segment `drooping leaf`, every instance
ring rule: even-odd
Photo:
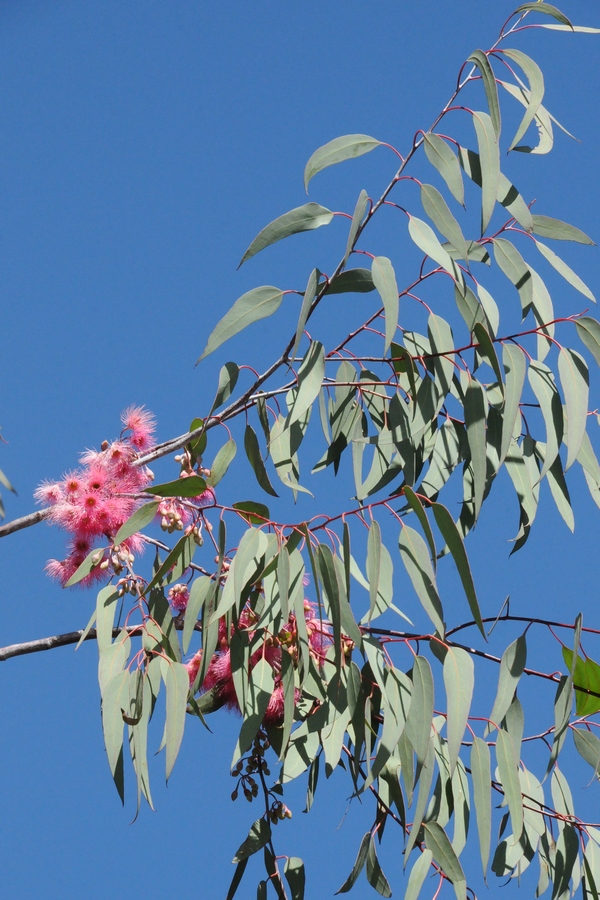
[[[86,557],[67,581],[64,586],[66,588],[76,585],[91,573],[102,562],[104,554],[105,548],[96,548],[88,553]]]
[[[576,327],[579,337],[590,352],[600,367],[600,323],[592,317],[585,316],[575,320]]]
[[[514,343],[504,343],[502,353],[506,380],[501,449],[499,464],[503,462],[507,455],[512,443],[515,426],[519,412],[519,404],[521,399],[526,372],[526,358],[522,349]]]
[[[372,264],[371,273],[373,282],[382,299],[385,313],[385,338],[384,355],[386,354],[394,337],[398,325],[399,311],[399,299],[397,283],[393,267],[389,259],[385,257],[374,257]]]
[[[582,728],[571,728],[576,749],[583,759],[593,768],[595,777],[597,777],[600,769],[600,739],[592,732]]]
[[[236,386],[239,374],[239,368],[235,362],[228,362],[220,369],[217,392],[210,411],[210,415],[224,403],[230,396]]]
[[[243,877],[248,861],[248,856],[238,863],[227,894],[226,900],[234,900],[235,895]]]
[[[399,537],[399,544],[401,556],[418,597],[424,609],[442,638],[444,633],[443,611],[437,588],[435,575],[426,544],[422,537],[411,527],[404,524]]]
[[[594,303],[596,302],[594,295],[587,286],[571,268],[556,254],[548,247],[540,241],[536,241],[536,246],[539,251],[545,258],[562,277],[578,291]]]
[[[274,689],[274,675],[272,666],[262,657],[253,668],[250,677],[249,688],[246,708],[244,712],[244,719],[232,761],[232,767],[243,754],[247,752],[251,745],[261,724]]]
[[[473,122],[478,143],[482,194],[482,206],[481,235],[485,233],[491,219],[497,198],[500,181],[500,168],[499,145],[492,121],[489,115],[483,112],[473,112]]]
[[[457,201],[464,207],[464,187],[459,163],[455,154],[443,139],[435,133],[426,133],[423,138],[425,153],[429,161],[438,171],[446,183],[449,189]]]
[[[589,389],[589,378],[587,365],[584,359],[575,351],[562,347],[559,352],[558,363],[558,370],[565,400],[566,412],[566,441],[568,449],[565,471],[570,467],[577,457],[582,443],[587,421]]]
[[[163,660],[162,665],[166,691],[166,720],[165,727],[166,749],[166,777],[168,781],[178,754],[183,736],[185,722],[187,701],[190,687],[188,668],[179,663]]]
[[[528,375],[530,384],[540,406],[546,429],[546,446],[544,463],[540,475],[540,480],[544,477],[554,462],[558,454],[562,440],[564,427],[562,405],[552,371],[544,364],[535,360],[531,360]]]
[[[584,660],[578,654],[574,669],[574,684],[576,704],[576,713],[578,717],[586,717],[600,711],[600,666],[589,657]],[[569,669],[573,670],[573,651],[563,645],[562,650],[563,657]]]
[[[159,503],[159,501],[151,501],[138,508],[132,515],[119,529],[114,539],[115,547],[134,534],[142,530],[145,526],[151,522],[156,515]]]
[[[431,504],[437,524],[456,565],[473,617],[484,638],[486,637],[473,579],[462,537],[450,513],[446,507],[438,503]]]
[[[348,235],[344,260],[344,264],[354,248],[355,243],[360,229],[363,222],[369,201],[368,193],[361,189],[353,214]]]
[[[426,513],[419,499],[414,492],[409,486],[405,486],[403,490],[404,495],[411,508],[415,512],[426,537],[430,550],[432,563],[435,569],[437,553],[435,542],[432,530]]]
[[[206,477],[206,482],[209,487],[214,487],[220,482],[227,472],[229,467],[237,452],[237,445],[231,437],[218,451],[210,469],[210,473]]]
[[[286,422],[286,429],[305,415],[319,395],[325,372],[324,351],[323,345],[317,341],[312,341],[303,361],[298,374],[298,388]]]
[[[240,262],[239,266],[266,247],[291,235],[315,229],[328,224],[332,221],[334,213],[314,202],[310,202],[288,212],[274,220],[261,230],[245,252]]]
[[[542,71],[536,63],[528,56],[519,50],[505,48],[501,52],[520,66],[528,79],[530,95],[528,107],[510,146],[509,151],[517,145],[533,120],[544,96],[544,80]]]
[[[348,877],[340,889],[336,893],[336,895],[349,892],[356,882],[366,862],[371,837],[371,833],[367,832],[362,839],[354,865]]]
[[[322,146],[313,153],[306,165],[304,173],[304,183],[305,189],[308,194],[308,185],[313,176],[327,167],[343,161],[361,156],[381,145],[380,141],[364,134],[351,134],[336,138]]]
[[[371,835],[367,853],[366,866],[367,879],[370,885],[383,897],[388,898],[392,896],[392,891],[378,860],[374,837]]]
[[[533,301],[533,285],[531,273],[522,256],[513,243],[503,238],[494,238],[494,257],[500,268],[517,289],[520,297],[522,310],[524,319]]]
[[[448,272],[454,279],[463,280],[456,265],[448,253],[442,246],[432,228],[424,221],[412,215],[409,218],[408,229],[411,238],[418,248]]]
[[[502,379],[502,375],[498,359],[493,342],[484,325],[480,322],[476,322],[473,328],[474,335],[479,344],[478,350],[481,355],[489,364],[497,378],[498,386],[502,393],[504,392],[504,384]]]
[[[469,260],[469,248],[458,222],[451,212],[442,195],[434,186],[427,184],[422,184],[420,189],[422,205],[426,213],[440,232],[452,245],[468,266]]]
[[[456,765],[470,709],[474,685],[474,666],[470,655],[460,647],[449,647],[444,660],[443,671],[447,700],[447,731],[448,749],[450,764],[450,775],[452,776]]]
[[[263,286],[254,289],[242,295],[214,328],[202,353],[197,362],[199,362],[215,350],[228,339],[245,329],[248,325],[272,315],[278,310],[283,298],[284,291],[272,286]]]
[[[185,618],[182,639],[183,652],[187,653],[192,636],[201,610],[208,596],[211,587],[213,583],[209,576],[202,576],[195,579],[191,587],[187,606],[185,612]]]
[[[426,877],[433,858],[432,851],[426,848],[418,857],[411,871],[404,895],[404,900],[418,900],[421,889]]]
[[[425,764],[430,747],[431,725],[434,707],[434,680],[430,664],[425,657],[418,656],[414,658],[412,677],[413,685],[412,696],[405,731],[415,751],[419,767]]]
[[[244,438],[244,448],[259,485],[264,491],[272,496],[278,497],[278,495],[272,486],[268,476],[264,462],[262,458],[257,436],[251,425],[247,424],[245,429]]]
[[[518,683],[525,667],[527,654],[526,637],[524,633],[508,646],[502,656],[498,681],[498,687],[492,710],[489,717],[490,721],[488,732],[500,724],[506,715],[513,700]]]
[[[486,457],[486,409],[487,403],[483,387],[472,377],[465,393],[464,406],[465,422],[473,472],[474,516],[478,518],[482,503],[485,490],[487,466]]]
[[[467,62],[474,62],[480,72],[485,91],[491,118],[498,141],[501,133],[501,118],[497,86],[495,77],[487,55],[482,50],[475,50],[468,58]]]
[[[436,822],[432,821],[425,824],[424,828],[426,846],[431,852],[435,861],[442,869],[452,883],[458,900],[466,900],[466,879],[460,862],[443,828]]]
[[[489,746],[485,741],[474,735],[471,753],[470,762],[473,784],[473,790],[477,821],[480,852],[484,877],[486,873],[489,859],[491,836],[492,810],[491,795],[491,766]]]
[[[291,354],[292,359],[296,357],[310,309],[317,293],[320,274],[319,270],[315,268],[311,272],[304,294],[296,330],[294,345]]]
[[[508,803],[515,840],[519,839],[522,833],[524,824],[523,811],[523,803],[518,774],[518,761],[515,751],[515,746],[508,732],[501,728],[497,733],[496,752],[500,780]]]
[[[284,873],[286,879],[290,887],[291,893],[291,900],[304,900],[305,882],[305,869],[303,860],[297,857],[288,857],[285,864]]]

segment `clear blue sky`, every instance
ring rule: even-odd
[[[158,416],[160,440],[180,433],[211,404],[218,364],[235,357],[259,368],[270,359],[285,318],[249,331],[199,368],[192,368],[214,324],[239,295],[260,283],[303,289],[310,268],[334,266],[346,234],[342,226],[292,239],[235,271],[242,253],[262,225],[305,200],[301,171],[314,148],[343,133],[364,132],[406,150],[417,128],[427,128],[451,92],[459,66],[473,49],[489,46],[517,0],[416,3],[403,0],[273,2],[114,0],[3,1],[0,5],[0,283],[3,380],[0,461],[19,493],[5,498],[8,518],[31,512],[36,484],[75,465],[80,451],[118,434],[120,412],[131,403],[146,405]],[[94,644],[73,653],[71,648],[11,660],[1,665],[0,793],[4,826],[0,840],[0,879],[7,898],[120,898],[148,892],[164,897],[224,898],[232,870],[228,863],[259,809],[231,801],[228,765],[239,722],[226,714],[213,717],[213,736],[192,719],[168,790],[163,787],[163,758],[152,765],[156,814],[145,808],[134,825],[131,796],[123,812],[112,785],[102,742]],[[516,156],[507,162],[507,171],[544,213],[571,221],[599,241],[598,171],[600,70],[598,38],[543,32],[517,42],[544,68],[549,109],[582,143],[557,132],[555,149],[549,157]],[[564,528],[545,491],[540,522],[525,550],[508,562],[506,541],[517,531],[517,505],[499,492],[469,545],[490,615],[509,591],[521,609],[550,611],[572,621],[578,609],[597,610],[597,513],[578,474],[572,482],[577,525],[574,536]],[[42,574],[45,560],[61,553],[64,536],[42,524],[1,541],[3,582],[2,645],[84,627],[95,600],[91,592],[61,591]],[[331,896],[345,879],[371,814],[353,803],[346,817],[348,786],[337,774],[321,788],[311,815],[303,817],[303,785],[290,792],[294,819],[279,827],[278,848],[307,860],[310,900]],[[351,213],[361,186],[377,195],[394,167],[385,150],[314,179],[310,199]],[[569,245],[563,255],[598,292],[598,251]],[[561,5],[576,23],[600,25],[600,7],[581,0],[567,0]],[[243,467],[226,485],[228,499],[262,498]],[[383,864],[401,896],[400,841],[390,834]],[[376,231],[403,276],[399,232]],[[559,289],[554,299],[568,314],[584,308],[573,293]],[[311,511],[334,498],[335,483],[326,482]],[[254,897],[256,866],[238,897]],[[359,900],[372,894],[363,878],[353,893]],[[581,800],[598,809],[596,785]],[[167,462],[155,471],[174,478]]]

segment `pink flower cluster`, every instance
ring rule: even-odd
[[[287,623],[276,637],[267,637],[264,644],[255,651],[250,660],[250,672],[261,658],[265,659],[273,669],[275,687],[262,722],[266,725],[279,725],[283,722],[284,710],[284,695],[281,671],[282,653],[289,653],[297,662],[298,650],[298,638],[296,624],[296,618],[292,613]],[[239,713],[240,709],[234,685],[231,667],[231,660],[225,621],[221,620],[220,624],[219,641],[220,648],[215,654],[209,666],[201,689],[202,693],[214,688],[221,705]],[[331,626],[317,616],[315,605],[305,599],[304,604],[306,628],[310,652],[320,666],[328,647],[332,644]],[[200,649],[186,665],[191,685],[195,682],[203,656]],[[239,629],[248,629],[252,638],[252,628],[256,618],[255,614],[248,606],[242,613],[239,620]],[[300,692],[296,688],[295,697],[297,703],[300,698]]]
[[[131,407],[122,414],[123,430],[120,439],[111,443],[104,442],[101,451],[87,451],[81,458],[81,467],[65,475],[61,481],[43,483],[35,492],[36,500],[49,508],[49,521],[61,527],[71,534],[67,557],[63,560],[49,560],[46,571],[64,585],[102,537],[111,542],[121,526],[133,513],[139,502],[133,495],[148,485],[154,476],[147,468],[134,465],[137,455],[151,446],[155,423],[152,413],[142,408]],[[84,586],[105,575],[110,564],[117,571],[131,554],[142,549],[143,543],[138,534],[125,540],[118,552],[106,555],[82,582]]]

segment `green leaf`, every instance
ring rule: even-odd
[[[90,552],[64,585],[65,588],[73,586],[81,581],[91,573],[103,560],[105,548],[96,548]]]
[[[576,714],[580,717],[586,717],[600,711],[600,666],[588,657],[584,660],[578,655],[575,662],[574,675],[574,684],[576,704]],[[563,645],[562,653],[569,670],[573,670],[573,651]],[[594,692],[589,694],[585,691]]]
[[[285,424],[287,428],[304,416],[318,397],[321,387],[325,372],[324,347],[319,341],[312,341],[298,372],[298,388],[291,408]]]
[[[310,202],[288,212],[274,220],[261,230],[243,255],[238,268],[247,260],[268,246],[291,235],[315,229],[328,224],[332,221],[334,213],[314,202]]]
[[[546,446],[544,463],[540,475],[540,480],[542,480],[556,459],[563,437],[563,413],[561,400],[554,381],[554,376],[551,370],[544,364],[535,360],[531,360],[528,375],[530,384],[540,406],[546,429]]]
[[[575,320],[576,329],[581,340],[594,357],[595,360],[600,367],[600,323],[592,317],[587,316]]]
[[[485,492],[487,468],[486,451],[486,410],[487,402],[483,387],[472,377],[465,393],[464,406],[465,422],[473,472],[474,516],[478,518]]]
[[[184,665],[171,661],[163,660],[162,667],[166,691],[166,721],[165,726],[166,748],[166,780],[168,781],[180,748],[184,730],[188,695],[190,687],[189,673]]]
[[[473,328],[473,332],[479,344],[478,348],[479,352],[486,360],[493,370],[498,382],[499,389],[504,393],[504,384],[502,379],[502,375],[498,359],[493,342],[484,325],[480,322],[476,322]]]
[[[271,837],[271,828],[269,822],[262,817],[254,822],[246,838],[237,851],[232,861],[234,864],[242,861],[257,852],[268,843]]]
[[[217,392],[209,414],[210,415],[227,400],[235,388],[239,374],[239,368],[235,362],[227,362],[220,370]]]
[[[247,704],[244,714],[244,719],[232,761],[232,767],[251,746],[261,724],[274,689],[274,676],[273,667],[262,657],[253,668],[250,677]]]
[[[285,864],[284,870],[284,874],[290,887],[292,900],[303,900],[305,888],[305,870],[303,860],[297,857],[288,857]]]
[[[424,609],[442,638],[444,634],[443,609],[438,593],[435,574],[425,542],[417,532],[405,524],[400,532],[399,541],[400,553],[414,588]]]
[[[436,522],[454,560],[457,569],[474,619],[484,638],[486,637],[471,570],[461,534],[450,513],[446,507],[438,503],[433,503],[432,507]]]
[[[382,299],[385,313],[385,339],[384,354],[386,354],[395,335],[399,316],[399,297],[395,274],[390,260],[385,257],[374,257],[371,272],[373,282]]]
[[[457,201],[464,207],[464,187],[459,163],[455,154],[442,138],[434,133],[426,133],[423,138],[425,153],[429,161],[438,171],[446,183],[449,189]]]
[[[594,777],[597,777],[600,769],[600,739],[590,731],[585,729],[571,728],[576,749],[581,756],[594,770]]]
[[[518,683],[525,667],[527,654],[526,634],[523,634],[508,646],[504,652],[501,660],[497,691],[492,710],[489,717],[492,724],[488,724],[487,733],[491,731],[494,726],[499,726],[506,715],[512,703]]]
[[[248,858],[244,858],[241,862],[237,864],[235,872],[230,885],[226,900],[233,900],[243,877],[248,862]]]
[[[515,426],[519,412],[519,408],[526,372],[526,358],[522,349],[514,343],[504,343],[502,353],[506,379],[502,432],[501,451],[499,465],[503,462],[507,455],[511,446]]]
[[[433,858],[432,852],[428,849],[424,849],[417,859],[411,871],[404,895],[404,900],[418,900],[419,895]]]
[[[444,269],[456,280],[462,281],[462,277],[456,265],[448,253],[442,246],[432,228],[424,221],[415,216],[409,215],[408,229],[411,238],[415,245],[420,249],[435,262]]]
[[[125,540],[141,530],[154,519],[158,509],[159,501],[151,501],[138,508],[132,515],[119,529],[113,540],[116,547]]]
[[[161,497],[182,497],[191,498],[196,497],[203,493],[206,489],[206,481],[198,475],[192,475],[166,483],[152,486],[148,488],[144,489],[144,493],[150,494]]]
[[[431,724],[434,707],[434,682],[431,667],[427,659],[421,656],[415,656],[413,663],[412,678],[413,684],[412,697],[406,725],[406,733],[415,751],[419,767],[425,764],[430,747]]]
[[[338,894],[349,892],[356,882],[366,862],[371,837],[371,833],[367,832],[362,839],[354,865],[348,877],[340,889],[335,893]]]
[[[237,450],[237,445],[231,437],[219,450],[216,455],[210,470],[210,474],[206,478],[207,485],[213,488],[220,482],[227,472],[229,467],[235,457]]]
[[[183,650],[184,654],[188,652],[189,645],[201,610],[206,600],[213,582],[211,578],[207,576],[202,576],[195,579],[191,587],[189,598],[185,613],[184,627],[182,637]]]
[[[473,785],[473,790],[477,821],[479,842],[484,878],[486,873],[489,859],[491,836],[492,808],[491,797],[491,766],[489,745],[479,737],[474,736],[471,752],[470,761]]]
[[[254,525],[262,525],[270,521],[270,510],[263,504],[252,501],[241,501],[233,504],[233,508],[237,510],[248,523]]]
[[[255,432],[250,424],[247,423],[244,436],[244,446],[246,454],[256,477],[258,483],[263,490],[272,496],[278,496],[271,484],[261,454],[258,439]]]
[[[565,466],[565,471],[570,467],[577,457],[585,434],[588,408],[589,386],[589,378],[587,366],[584,359],[575,351],[562,347],[559,352],[558,363],[558,369],[566,407],[566,441],[568,448],[567,460]]]
[[[499,174],[497,199],[523,227],[528,233],[533,231],[533,219],[528,207],[517,189],[501,171]],[[471,179],[481,187],[483,182],[480,156],[473,151],[459,146],[459,159],[461,165]]]
[[[544,84],[543,73],[537,64],[528,56],[519,50],[511,49],[503,49],[501,52],[520,66],[529,81],[529,88],[530,94],[528,107],[510,146],[509,151],[513,149],[518,144],[536,115],[544,95]]]
[[[538,0],[533,0],[533,2],[527,2],[520,5],[513,14],[514,16],[523,12],[533,11],[551,16],[566,26],[568,30],[573,30],[573,26],[569,19],[554,5]]]
[[[124,725],[123,712],[129,708],[129,696],[130,682],[133,677],[126,669],[113,677],[106,686],[102,700],[102,722],[104,739],[108,762],[115,784],[123,802],[124,802],[123,766],[123,729]]]
[[[245,329],[248,325],[272,315],[278,310],[283,298],[284,291],[272,286],[262,286],[251,290],[240,297],[212,331],[204,350],[196,364],[215,350],[230,338]]]
[[[403,491],[405,497],[409,505],[416,514],[420,524],[423,530],[430,549],[432,563],[435,569],[437,553],[433,533],[428,518],[421,502],[412,489],[407,485],[405,485]]]
[[[325,292],[327,294],[332,294],[349,292],[364,293],[373,291],[375,288],[370,270],[363,268],[356,268],[347,270],[334,277],[327,286]]]
[[[478,142],[482,192],[482,209],[481,234],[484,234],[492,217],[498,193],[500,181],[500,168],[499,145],[491,118],[484,112],[473,112],[473,122]]]
[[[556,219],[541,215],[534,214],[532,217],[534,225],[533,233],[550,239],[570,241],[595,246],[595,242],[582,231],[574,226]]]
[[[482,50],[475,50],[468,58],[467,62],[473,62],[479,69],[484,87],[492,121],[497,139],[499,140],[501,132],[501,119],[500,110],[496,80],[491,66],[487,56]]]
[[[449,209],[443,196],[436,188],[428,184],[421,184],[420,194],[423,207],[426,213],[440,232],[451,244],[465,262],[469,264],[469,247],[458,222]]]
[[[424,825],[426,847],[430,850],[436,863],[440,866],[453,885],[457,900],[466,900],[466,879],[460,862],[443,828],[436,822],[432,821]]]
[[[354,248],[355,243],[365,215],[369,201],[368,193],[361,189],[353,214],[347,240],[346,249],[344,257],[344,264]]]
[[[370,885],[383,897],[388,898],[392,896],[391,888],[380,866],[376,851],[375,838],[371,835],[367,853],[366,868],[367,879]]]
[[[502,238],[494,238],[494,257],[500,268],[517,289],[520,297],[522,310],[524,318],[533,302],[533,282],[530,270],[517,249],[512,242]]]
[[[518,762],[513,741],[508,732],[501,728],[497,734],[496,753],[500,780],[504,790],[510,813],[515,842],[519,840],[523,831],[524,820],[523,815],[523,801],[518,774]]]
[[[175,546],[166,557],[143,592],[145,596],[157,585],[162,584],[163,580],[169,575],[174,580],[181,575],[189,565],[197,547],[194,540],[193,535],[184,535],[178,541]],[[176,575],[173,570],[176,563],[180,573]]]
[[[320,274],[319,270],[315,268],[311,273],[304,293],[303,300],[296,330],[294,345],[291,354],[292,359],[296,357],[310,309],[317,293]]]
[[[118,590],[112,585],[108,585],[100,590],[97,596],[96,605],[96,631],[98,650],[101,656],[111,645],[114,620],[117,605],[118,595]]]
[[[549,30],[564,31],[571,31],[579,33],[600,34],[600,29],[592,27],[575,25],[571,27],[562,25],[544,24],[538,27],[541,27]]]
[[[305,189],[308,194],[308,184],[315,174],[330,166],[346,160],[356,158],[363,155],[380,146],[381,142],[367,135],[361,134],[351,134],[336,138],[322,146],[313,153],[306,165],[304,173],[304,183]]]
[[[588,299],[595,303],[596,299],[591,291],[573,270],[556,254],[548,247],[540,241],[536,241],[536,245],[538,250],[553,267],[557,271],[563,276],[567,282]]]
[[[443,673],[447,699],[447,730],[448,750],[450,762],[450,774],[453,774],[458,758],[471,704],[474,685],[474,668],[472,658],[464,649],[456,647],[449,647],[446,654],[443,665]]]

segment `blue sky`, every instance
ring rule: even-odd
[[[131,403],[146,404],[157,416],[161,441],[180,432],[213,401],[218,366],[231,357],[264,368],[295,320],[293,309],[248,331],[198,368],[193,367],[214,324],[238,296],[260,283],[303,289],[311,267],[333,268],[345,241],[345,225],[293,238],[236,270],[240,257],[256,233],[274,217],[306,201],[302,183],[303,165],[316,147],[343,133],[364,132],[406,150],[417,128],[427,128],[451,92],[459,66],[474,48],[490,46],[516,1],[413,4],[400,0],[283,3],[81,0],[47,2],[0,2],[0,293],[4,382],[0,465],[16,486],[19,497],[5,496],[8,519],[30,512],[36,485],[76,465],[79,452],[119,433],[119,413]],[[134,825],[131,799],[122,811],[106,765],[99,713],[95,647],[90,643],[75,654],[69,648],[12,660],[2,664],[0,763],[4,832],[0,841],[0,862],[6,895],[22,898],[126,897],[136,890],[171,896],[224,897],[231,873],[229,861],[259,810],[229,799],[228,763],[239,722],[226,714],[215,716],[212,736],[192,720],[168,790],[162,786],[162,759],[153,767],[156,814],[145,808]],[[580,608],[596,614],[597,513],[578,474],[571,483],[577,524],[574,536],[564,528],[547,495],[528,547],[509,561],[506,542],[517,529],[517,508],[502,486],[468,545],[491,615],[509,592],[515,604],[572,620]],[[545,70],[548,108],[581,142],[557,132],[555,148],[548,158],[513,154],[505,170],[544,213],[572,222],[600,240],[598,201],[599,91],[598,38],[541,32],[517,40]],[[62,551],[63,536],[42,524],[1,541],[4,600],[2,645],[84,627],[94,603],[93,593],[60,590],[43,575],[44,561]],[[280,850],[307,860],[309,898],[330,897],[346,877],[371,813],[347,802],[348,787],[338,774],[322,786],[310,816],[302,816],[304,786],[292,790],[293,823],[280,826]],[[395,168],[390,152],[384,150],[313,179],[310,199],[350,213],[362,186],[376,197]],[[373,227],[374,252],[390,254],[399,272],[413,260],[395,219]],[[598,291],[598,250],[569,245],[563,254],[586,282]],[[226,483],[227,499],[261,499],[245,463]],[[302,516],[339,502],[339,484],[325,480],[315,501],[303,501]],[[383,864],[401,895],[400,842],[389,834]],[[595,4],[566,0],[562,8],[576,23],[600,25]],[[567,315],[584,307],[557,283],[556,303]],[[327,334],[341,324],[338,309],[318,321]],[[238,896],[254,897],[258,866]],[[175,477],[173,462],[156,465],[157,476]],[[353,893],[359,899],[371,892],[363,879]],[[594,808],[593,785],[581,799]]]

